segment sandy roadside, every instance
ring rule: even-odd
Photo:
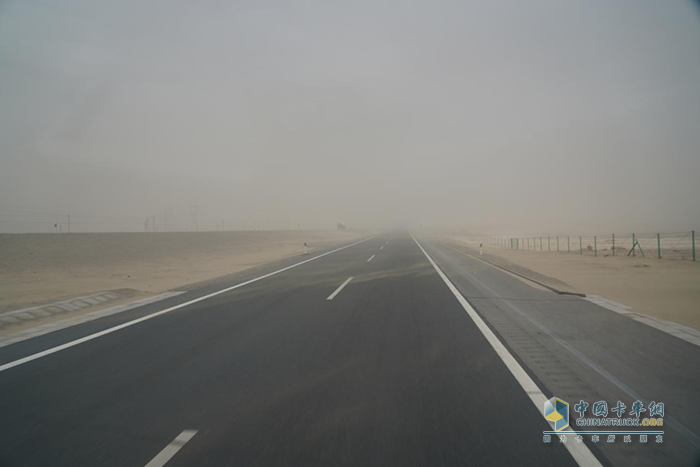
[[[638,312],[695,328],[700,330],[700,263],[686,260],[659,259],[619,256],[595,257],[583,255],[542,251],[518,251],[500,248],[492,245],[485,245],[484,251],[545,276],[564,282],[564,286],[559,282],[550,285],[572,291],[601,296],[632,307]],[[478,242],[466,237],[444,235],[442,238],[460,242],[478,250]]]
[[[359,231],[315,231],[211,232],[55,234],[0,235],[0,311],[11,310],[57,301],[104,290],[131,289],[134,297],[142,297],[174,289],[180,286],[208,280],[274,261],[301,254],[304,242],[309,244],[309,252],[358,239],[363,235]]]

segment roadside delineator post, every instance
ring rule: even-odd
[[[304,255],[308,255],[308,251],[307,242],[304,242]]]
[[[612,256],[615,256],[615,235],[613,232],[612,237]]]
[[[693,261],[696,261],[696,257],[695,238],[695,230],[693,230],[692,233],[692,255]]]
[[[551,251],[551,245],[550,236],[548,236],[548,251]]]
[[[580,251],[580,255],[582,255],[582,238],[583,237],[579,236]]]
[[[479,248],[479,252],[481,257],[483,254],[483,243],[480,243]]]
[[[567,248],[569,254],[570,252],[570,236],[567,236]]]
[[[597,257],[597,236],[594,236],[594,257]]]
[[[660,238],[660,233],[657,233],[657,245],[658,259],[661,259],[661,255]]]

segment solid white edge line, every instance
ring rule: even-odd
[[[0,372],[7,370],[52,354],[128,327],[170,312],[233,290],[269,277],[334,253],[370,240],[378,236],[376,235],[336,249],[267,274],[189,301],[174,306],[142,317],[75,340],[43,351],[2,365],[0,365]]]
[[[183,430],[174,440],[150,461],[145,467],[161,467],[167,463],[188,441],[194,437],[198,430]]]
[[[351,276],[338,287],[327,299],[328,300],[332,300],[353,278],[352,276]]]
[[[456,298],[477,326],[497,354],[505,364],[536,407],[539,412],[543,411],[544,404],[548,399],[515,359],[472,307],[413,236],[411,236],[417,245]],[[580,467],[597,467],[602,465],[584,443],[569,442],[563,444]],[[560,433],[570,435],[577,434],[571,428]]]
[[[375,256],[376,255],[372,255],[367,261],[368,262],[370,262]]]

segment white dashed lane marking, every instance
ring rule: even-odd
[[[350,277],[338,287],[327,299],[327,300],[331,300],[348,284],[353,278],[354,277]]]

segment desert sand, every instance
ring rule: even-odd
[[[361,238],[362,232],[329,230],[325,231],[259,231],[223,232],[120,233],[50,234],[26,234],[0,235],[0,311],[11,310],[70,298],[104,290],[131,289],[133,296],[145,296],[208,280],[273,261],[302,254],[304,241],[308,243],[309,252]]]
[[[665,259],[619,256],[597,256],[541,251],[517,251],[484,244],[484,252],[490,254],[550,278],[549,285],[571,291],[600,296],[627,305],[644,314],[700,329],[700,263],[681,259]],[[459,241],[478,251],[478,241],[470,237],[443,235],[444,239]]]

